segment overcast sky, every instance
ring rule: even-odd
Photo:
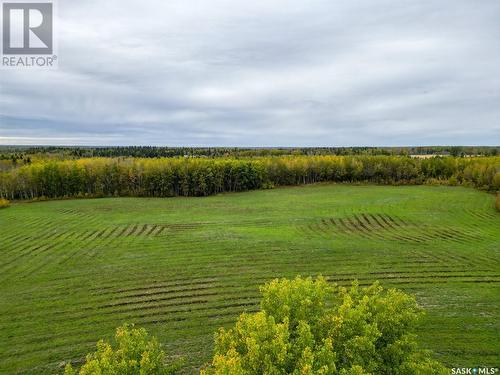
[[[364,145],[500,145],[500,1],[496,0],[341,0],[154,0],[140,2],[129,0],[59,0],[57,30],[59,66],[57,70],[0,70],[0,144],[150,145],[231,146],[341,146]]]

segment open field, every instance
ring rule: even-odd
[[[494,196],[475,190],[457,187],[412,186],[405,187],[327,185],[310,186],[229,194],[200,198],[121,198],[21,203],[0,211],[0,373],[54,373],[62,360],[76,360],[92,349],[98,338],[113,336],[115,327],[124,322],[133,322],[145,327],[166,344],[169,354],[187,356],[186,373],[192,373],[210,358],[214,331],[220,326],[231,324],[242,311],[255,311],[259,295],[257,286],[274,277],[322,274],[344,286],[357,277],[363,285],[379,279],[384,286],[394,286],[415,294],[428,313],[422,324],[420,337],[423,345],[435,351],[437,357],[449,366],[497,366],[499,353],[500,283],[500,214],[494,210]]]

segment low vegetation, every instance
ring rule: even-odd
[[[0,209],[9,207],[10,206],[10,202],[6,199],[2,198],[0,198]]]
[[[126,324],[116,329],[115,341],[114,345],[102,340],[97,343],[97,350],[93,353],[88,354],[84,364],[79,371],[75,371],[71,364],[66,364],[64,375],[96,375],[100,374],[105,375],[130,375],[134,374],[149,375],[165,375],[174,374],[180,366],[180,362],[176,362],[168,365],[166,355],[156,338],[150,337],[144,328],[133,328],[135,326]]]
[[[500,193],[497,193],[495,205],[497,211],[500,212]]]

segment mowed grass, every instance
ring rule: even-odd
[[[378,279],[385,287],[397,287],[415,295],[428,312],[420,327],[420,341],[448,366],[497,366],[499,353],[500,281],[500,215],[494,211],[494,196],[476,190],[454,187],[411,186],[407,187],[328,185],[317,185],[196,198],[143,199],[127,198],[20,203],[0,212],[0,373],[48,374],[60,371],[63,360],[81,360],[99,338],[111,338],[116,327],[124,322],[132,322],[145,327],[162,341],[170,354],[186,356],[184,373],[193,374],[211,357],[213,334],[218,327],[231,325],[240,313],[258,309],[258,286],[272,278],[321,274],[342,285],[348,285],[354,278],[366,285]]]

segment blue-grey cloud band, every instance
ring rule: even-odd
[[[55,70],[18,70],[0,71],[0,144],[164,145],[223,146],[336,146],[369,145],[498,144],[500,140],[500,2],[496,0],[395,1],[268,0],[250,1],[220,0],[197,2],[176,0],[139,3],[127,0],[59,1],[58,12],[59,69]]]

